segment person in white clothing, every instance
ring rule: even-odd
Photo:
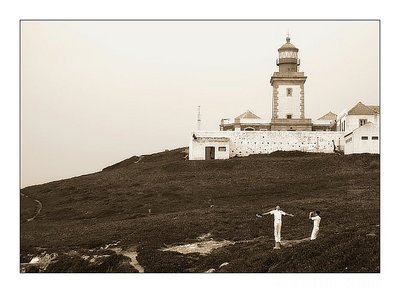
[[[281,210],[279,206],[275,206],[277,207],[275,209],[268,212],[262,214],[262,215],[266,215],[269,214],[274,215],[274,229],[275,245],[274,249],[280,249],[281,235],[282,219],[282,215],[287,215],[292,217],[295,215],[287,213]]]
[[[313,229],[312,231],[310,240],[315,240],[317,237],[319,230],[319,226],[321,219],[320,215],[320,211],[317,210],[317,211],[309,213],[309,219],[313,221]]]

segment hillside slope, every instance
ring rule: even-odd
[[[184,161],[184,148],[141,157],[134,157],[106,168],[101,172],[24,188],[22,192],[25,196],[21,201],[21,263],[28,262],[32,257],[41,253],[56,253],[64,257],[63,261],[55,261],[50,271],[96,271],[78,257],[71,260],[71,251],[83,254],[106,248],[112,243],[120,249],[135,248],[138,261],[146,272],[203,272],[211,268],[221,272],[380,272],[379,237],[380,202],[379,193],[379,156],[366,154],[345,156],[334,154],[318,154],[291,152],[278,152],[268,155],[258,155],[221,161]],[[284,217],[282,239],[291,240],[303,239],[310,236],[312,226],[307,218],[309,211],[319,209],[322,217],[320,235],[316,242],[305,241],[278,251],[272,251],[273,235],[272,218],[256,218],[255,214],[272,208],[278,204],[286,211],[295,214],[294,218]],[[234,244],[217,249],[207,255],[196,253],[185,254],[159,250],[173,245],[195,243],[202,234],[215,241],[228,240]],[[104,271],[134,271],[123,258],[115,257],[115,263],[104,267]],[[34,211],[32,200],[39,200],[43,208],[33,221],[26,221]]]

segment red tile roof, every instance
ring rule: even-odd
[[[348,115],[375,115],[379,113],[379,106],[367,106],[360,102],[357,104],[356,104],[353,108],[348,111]],[[375,111],[377,111],[376,108],[378,108],[378,112]]]
[[[337,115],[331,112],[328,113],[323,116],[317,119],[320,120],[335,120],[337,119]]]
[[[250,111],[248,110],[239,116],[234,119],[238,119],[245,118],[262,119],[259,117]]]
[[[367,105],[367,107],[371,108],[372,109],[378,114],[380,113],[380,106]]]

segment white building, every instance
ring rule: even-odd
[[[263,130],[265,131],[270,130],[270,123],[265,119],[263,119],[251,112],[252,111],[247,110],[247,111],[240,115],[234,118],[224,119],[221,120],[220,129],[222,131],[256,131]]]
[[[270,79],[270,84],[272,87],[272,117],[270,122],[259,117],[248,111],[233,119],[221,119],[220,130],[249,131],[257,130],[270,131],[312,131],[312,120],[305,117],[305,97],[304,90],[307,77],[300,69],[300,61],[298,54],[299,49],[294,46],[290,41],[290,37],[288,36],[285,43],[278,49],[278,58],[275,63],[278,67],[278,71],[273,73]]]
[[[253,154],[267,154],[277,151],[293,151],[331,153],[345,149],[345,141],[344,136],[348,135],[348,148],[347,153],[368,152],[379,152],[379,144],[377,140],[379,128],[379,106],[366,106],[360,102],[349,111],[345,111],[337,118],[336,114],[330,112],[314,121],[305,117],[305,104],[304,85],[307,78],[304,73],[299,70],[300,60],[298,56],[298,50],[287,36],[285,44],[278,49],[279,55],[277,62],[279,72],[274,72],[270,79],[270,83],[272,87],[272,117],[270,122],[263,119],[248,110],[238,117],[231,119],[221,119],[220,131],[193,131],[189,145],[189,160],[226,159],[237,156],[247,156]],[[358,143],[358,137],[364,141],[366,135],[371,144]],[[369,122],[375,123],[362,128],[357,129]]]
[[[345,142],[344,149],[344,154],[367,153],[380,154],[379,145],[379,139],[380,141],[379,132],[379,124],[375,124],[368,121],[367,123],[355,129],[351,132],[347,133],[344,137]]]
[[[351,132],[357,128],[366,124],[369,122],[379,125],[379,106],[367,106],[360,102],[353,107],[353,108],[348,111],[344,111],[338,115],[336,127],[338,131],[344,132],[345,135]]]
[[[298,54],[299,49],[294,46],[290,41],[289,35],[286,39],[286,43],[278,49],[279,56],[276,62],[279,68],[279,72],[274,72],[270,79],[270,83],[273,89],[272,96],[272,107],[271,130],[274,131],[312,131],[312,120],[305,117],[305,87],[304,87],[307,77],[300,69],[300,60]]]
[[[312,120],[312,130],[315,131],[336,131],[336,125],[337,115],[331,112],[329,112],[316,120]]]
[[[230,142],[229,137],[223,134],[223,132],[218,132],[219,136],[214,134],[216,133],[199,131],[192,133],[192,138],[189,145],[189,160],[201,160],[224,159],[230,159]]]

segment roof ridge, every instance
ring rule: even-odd
[[[236,119],[246,118],[261,119],[260,117],[256,115],[252,112],[250,110],[246,110],[245,112],[235,118]]]
[[[317,119],[318,120],[332,120],[337,118],[337,114],[336,114],[331,111],[329,111],[329,112]],[[332,118],[327,118],[327,117],[331,117]]]
[[[360,101],[352,108],[348,111],[348,115],[373,115],[377,113],[376,111],[369,107],[364,104]]]

